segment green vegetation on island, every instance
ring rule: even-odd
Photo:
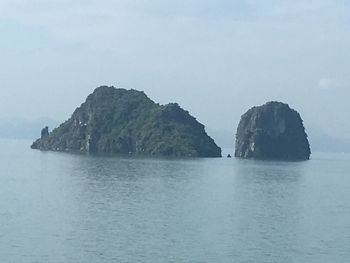
[[[212,138],[208,136],[203,125],[177,104],[173,103],[162,105],[157,104],[147,97],[145,93],[135,90],[129,90],[105,86],[101,86],[88,96],[85,102],[77,108],[69,119],[50,132],[46,127],[42,130],[41,137],[32,144],[31,148],[43,150],[93,152],[106,153],[136,154],[162,156],[220,157],[221,157],[221,149],[217,146]]]

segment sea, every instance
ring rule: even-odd
[[[78,154],[55,152],[43,152],[30,149],[30,140],[0,140],[0,263],[42,263],[143,262],[245,262],[345,263],[350,261],[350,155],[337,153],[313,153],[310,160],[301,162],[261,161],[230,158],[152,158],[128,156]]]

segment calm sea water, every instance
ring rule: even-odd
[[[343,154],[314,154],[311,161],[303,162],[270,162],[230,159],[161,159],[81,155],[64,153],[42,152],[29,149],[30,142],[0,140],[0,262],[83,262],[285,262],[350,262],[350,156]]]

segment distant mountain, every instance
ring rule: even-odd
[[[0,119],[0,138],[9,139],[28,139],[32,140],[37,137],[38,131],[45,125],[49,125],[47,126],[53,127],[57,126],[60,122],[47,118],[41,118],[33,120],[28,120],[19,118],[15,118],[11,119],[9,117],[5,119]]]
[[[177,104],[173,103],[162,105],[157,104],[150,99],[142,92],[135,90],[118,89],[113,87],[101,86],[88,96],[85,102],[71,114],[71,118],[49,133],[47,127],[42,130],[41,138],[32,144],[32,148],[46,150],[115,153],[172,156],[217,157],[221,157],[221,149],[217,146],[212,138],[207,135],[203,125]]]
[[[311,125],[308,127],[306,127],[312,151],[317,152],[350,152],[350,143],[347,139],[334,137],[325,133],[324,131],[315,125]]]

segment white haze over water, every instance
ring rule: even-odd
[[[234,132],[241,114],[251,107],[272,100],[284,101],[301,113],[307,128],[311,126],[320,128],[328,133],[339,137],[350,138],[350,126],[348,120],[349,105],[350,65],[350,2],[341,0],[308,0],[225,1],[189,0],[169,1],[151,0],[147,1],[113,0],[100,1],[94,0],[77,1],[59,0],[0,0],[0,118],[23,118],[32,119],[47,117],[58,120],[66,120],[94,88],[103,84],[142,90],[151,98],[159,103],[177,102],[211,129]]]

